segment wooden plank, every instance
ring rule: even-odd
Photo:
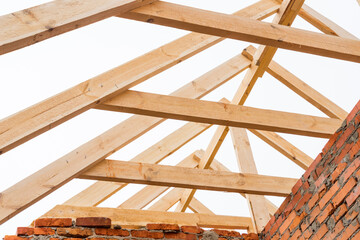
[[[210,127],[211,126],[207,124],[191,123],[187,123],[182,127],[173,132],[133,158],[129,161],[135,162],[156,163],[162,162],[161,161],[173,153],[194,138]],[[64,203],[65,205],[82,206],[96,206],[120,190],[128,184],[111,183],[107,182],[96,182],[73,197]]]
[[[63,33],[79,28],[115,15],[120,14],[155,1],[156,0],[135,1],[137,0],[105,0],[100,2],[96,0],[81,1],[71,0],[66,1],[53,1],[37,6],[2,16],[0,16],[0,55],[6,53],[25,47]]]
[[[149,210],[156,211],[167,211],[174,205],[178,202],[181,197],[181,196],[185,189],[178,188],[174,188],[171,190],[160,199],[151,206],[147,209]]]
[[[145,207],[149,204],[160,195],[165,192],[168,188],[169,187],[150,186],[146,186],[120,205],[118,208],[129,209],[141,209]],[[195,154],[193,153],[192,153],[179,163],[177,166],[182,167],[186,167],[193,168],[197,166],[198,166],[198,162],[194,160],[193,155]]]
[[[239,40],[252,42],[275,47],[329,57],[356,62],[360,62],[360,46],[359,41],[351,39],[337,37],[289,27],[271,23],[262,22],[243,17],[233,16],[226,14],[208,11],[185,6],[162,2],[155,2],[144,7],[136,9],[121,15],[121,17],[167,26],[218,36]]]
[[[341,119],[345,119],[348,113],[320,93],[314,89],[290,72],[274,61],[270,61],[272,62],[268,65],[267,72],[277,79],[286,86],[292,90],[311,104],[330,117],[335,118]],[[243,50],[243,55],[249,58],[249,60],[253,60],[255,53],[255,49],[252,45]]]
[[[237,91],[233,99],[232,98],[232,103],[242,105],[244,104],[250,93],[258,78],[263,76],[264,73],[276,52],[277,48],[274,47],[261,45],[256,51],[254,50],[253,58],[251,58],[252,64],[248,70]],[[282,2],[281,6],[272,23],[277,24],[290,26],[293,22],[302,5],[303,5],[304,0],[286,0]]]
[[[59,205],[41,217],[68,217],[72,218],[81,217],[96,217],[101,216],[111,218],[113,224],[122,225],[145,226],[149,223],[160,223],[199,226],[199,227],[210,228],[241,229],[247,229],[251,228],[251,219],[247,217],[242,217],[226,216],[206,214],[165,212],[129,209],[116,209],[110,208],[88,207],[71,206],[63,205]]]
[[[140,116],[133,116],[79,147],[52,163],[0,193],[0,224],[6,221],[39,200],[43,198],[72,179],[81,172],[92,166],[134,140],[162,122],[164,119]],[[240,73],[250,63],[246,57],[239,55],[203,75],[174,92],[172,96],[182,96],[192,98],[201,98],[230,79],[236,72]],[[230,63],[236,62],[236,60],[240,60],[237,65],[227,65]],[[224,72],[224,68],[230,70]],[[17,196],[23,196],[21,199]]]
[[[226,126],[218,126],[205,152],[199,163],[199,169],[208,169],[210,166],[214,158],[220,147],[228,132],[229,128]],[[185,190],[176,209],[174,210],[177,212],[185,212],[185,211],[189,205],[196,191],[195,189],[189,189]]]
[[[193,196],[191,203],[190,201],[189,207],[194,213],[211,214],[215,215],[215,213],[213,212],[203,204],[197,199],[194,197]]]
[[[200,189],[207,190],[246,193],[264,195],[284,196],[288,195],[292,187],[296,183],[297,179],[285,178],[252,174],[246,174],[226,172],[210,170],[196,169],[181,167],[161,165],[108,160],[104,160],[90,169],[82,173],[78,178],[85,179],[105,181],[123,182],[132,183],[174,187]]]
[[[306,170],[310,165],[313,161],[313,159],[309,156],[303,152],[287,141],[279,135],[275,133],[266,131],[262,131],[251,129],[248,130],[252,132],[252,133],[267,143],[275,149],[281,153],[300,167]]]
[[[180,120],[200,122],[236,127],[247,128],[288,133],[317,137],[330,137],[336,130],[340,126],[342,121],[338,119],[326,118],[270,110],[260,109],[224,103],[199,100],[133,91],[129,90],[123,94],[95,107],[99,109],[139,114],[157,117],[171,118]]]
[[[218,161],[215,158],[213,162],[212,161],[211,169],[218,171],[226,171],[231,172],[231,171]],[[266,205],[271,215],[274,215],[278,208],[277,206],[276,206],[270,201],[266,199]],[[204,153],[204,150],[197,150],[193,156],[196,161],[200,161]],[[240,195],[245,198],[246,198],[245,194],[241,193]],[[191,203],[190,204],[191,206]]]
[[[258,174],[255,163],[250,144],[247,134],[245,129],[239,128],[230,128],[231,135],[237,160],[239,170],[241,173],[245,173]],[[248,204],[252,219],[254,229],[258,233],[262,231],[270,219],[270,215],[268,210],[266,206],[266,200],[264,196],[254,195],[250,194],[246,194]]]
[[[235,104],[239,104],[243,105],[258,77],[261,77],[275,53],[277,49],[273,47],[266,46],[261,46],[256,53],[256,58],[247,73],[234,97],[233,102]],[[203,169],[207,169],[210,165],[214,157],[218,151],[222,143],[228,132],[229,128],[226,126],[219,126],[217,129],[205,151],[205,156],[200,160],[199,168]],[[303,0],[287,0],[282,3],[278,12],[275,17],[273,22],[277,24],[291,25],[297,13],[303,4]],[[196,191],[195,189],[184,191],[183,195],[175,211],[185,212],[191,201]]]
[[[347,38],[351,39],[358,40],[358,38],[341,27],[329,19],[319,13],[305,4],[304,4],[302,8],[299,13],[299,17],[300,16],[305,20],[321,31],[327,34],[338,36],[343,38]]]
[[[60,124],[85,111],[98,102],[103,101],[124,91],[138,84],[205,49],[223,40],[223,38],[207,35],[195,33],[191,33],[187,35],[169,43],[146,54],[96,77],[75,86],[59,94],[0,121],[0,154],[5,152]],[[237,12],[237,14],[246,17],[257,19],[262,19],[272,14],[278,9],[279,5],[271,1],[263,0]],[[249,66],[247,59],[240,56],[238,56],[224,64],[204,77],[209,77],[213,79],[220,75],[227,80],[239,73],[244,65]],[[199,89],[188,87],[196,91]],[[214,73],[214,77],[210,74]]]

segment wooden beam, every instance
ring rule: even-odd
[[[245,129],[239,128],[230,128],[231,135],[237,160],[239,170],[241,173],[245,173],[258,174],[252,152],[249,140]],[[254,228],[256,232],[260,233],[264,228],[270,219],[270,214],[266,206],[266,200],[264,196],[254,195],[250,194],[246,194],[246,197],[251,215]]]
[[[206,124],[192,123],[187,123],[182,127],[173,132],[133,158],[129,161],[135,162],[156,163],[162,162],[161,161],[173,153],[194,138],[210,127],[211,125]],[[111,183],[107,182],[96,182],[73,197],[64,203],[65,205],[82,206],[96,206],[120,190],[128,184]]]
[[[122,161],[104,160],[97,165],[81,174],[78,178],[85,179],[105,181],[123,182],[132,183],[165,186],[220,191],[244,193],[263,195],[285,196],[288,195],[292,187],[296,183],[297,179],[286,178],[248,174],[243,174],[210,170],[196,169],[181,167],[151,164],[126,162]]]
[[[100,101],[104,101],[108,98],[112,97],[146,80],[153,76],[223,40],[223,38],[196,33],[191,33],[187,35],[169,43],[146,54],[96,77],[75,86],[59,94],[0,121],[0,154],[5,152],[62,123],[87,110]],[[248,59],[238,56],[220,66],[203,77],[209,77],[216,81],[215,78],[220,76],[224,79],[229,79],[239,73],[244,65],[249,66]],[[237,14],[246,17],[257,19],[262,19],[277,11],[279,4],[267,0],[263,0],[237,12]],[[201,91],[197,88],[191,88],[192,90]]]
[[[356,62],[360,62],[360,41],[332,36],[294,28],[277,24],[262,22],[243,17],[233,16],[226,14],[208,11],[185,6],[162,2],[155,2],[144,7],[136,9],[121,15],[121,17],[167,26],[218,36],[239,40],[252,42],[270,46],[318,55]]]
[[[203,204],[197,199],[194,197],[193,196],[191,203],[190,201],[189,207],[194,213],[211,214],[215,215],[215,213],[213,212]]]
[[[167,211],[174,205],[178,202],[181,197],[181,196],[185,189],[179,188],[174,188],[171,190],[160,199],[151,206],[147,209],[149,210],[156,211]]]
[[[63,205],[59,205],[41,217],[67,217],[71,218],[82,217],[95,217],[100,216],[112,218],[112,224],[115,224],[123,226],[129,225],[138,226],[145,226],[149,223],[170,223],[182,225],[189,225],[207,228],[243,229],[247,229],[251,228],[251,219],[247,217],[239,217],[215,215],[207,214],[185,213],[164,212],[156,211],[139,210],[131,209],[116,209],[110,208],[88,207],[71,206]]]
[[[99,109],[139,114],[157,117],[162,117],[190,121],[201,122],[229,126],[280,132],[296,134],[317,137],[330,137],[336,130],[340,126],[342,121],[336,119],[326,118],[269,110],[260,109],[223,103],[206,101],[147,93],[128,90],[123,94],[95,107]]]
[[[89,168],[150,130],[165,120],[163,119],[140,116],[133,116],[76,149],[9,188],[0,193],[0,224],[1,224],[57,189],[71,180],[77,175],[83,171]],[[182,96],[190,98],[201,98],[230,79],[237,71],[239,74],[244,67],[249,65],[249,61],[243,56],[239,55],[187,84],[173,93],[172,96]],[[240,61],[238,65],[227,65],[236,60]],[[224,72],[224,69],[230,70]],[[17,196],[23,196],[21,199]]]
[[[298,78],[293,74],[274,61],[271,61],[266,70],[270,74],[277,79],[286,86],[292,90],[311,104],[330,117],[335,118],[341,119],[345,119],[348,114],[347,112],[328,99],[320,93]],[[243,55],[249,58],[249,60],[253,60],[254,55],[256,50],[253,46],[249,46],[243,50]]]
[[[252,64],[234,97],[232,103],[243,105],[258,77],[262,75],[275,53],[277,49],[273,47],[261,46],[257,52],[256,63]],[[219,126],[212,138],[199,165],[199,169],[207,169],[215,156],[228,132],[229,128],[226,126]],[[286,0],[281,5],[278,13],[277,13],[273,22],[277,24],[291,25],[304,0]],[[191,201],[196,191],[195,189],[185,190],[175,211],[185,212]]]
[[[115,15],[120,14],[155,1],[151,0],[140,1],[134,0],[122,0],[118,1],[110,0],[105,0],[100,2],[96,0],[82,1],[71,0],[69,1],[53,1],[37,6],[2,16],[0,16],[0,55],[6,53],[25,47],[52,37],[90,24],[107,18]]]
[[[302,8],[299,13],[299,17],[300,16],[305,20],[326,34],[328,34],[341,37],[343,38],[347,38],[351,39],[358,40],[358,38],[341,27],[329,19],[319,13],[305,4],[304,4]]]
[[[226,126],[218,126],[205,152],[199,163],[199,169],[208,169],[210,166],[214,158],[220,147],[228,132],[229,128]],[[185,211],[189,205],[196,191],[196,189],[189,189],[185,190],[176,209],[174,210],[177,212],[185,212]]]
[[[149,204],[160,195],[165,192],[168,188],[169,187],[150,186],[146,186],[120,205],[118,208],[129,209],[141,209],[145,207]],[[194,160],[193,156],[195,154],[194,153],[192,153],[179,163],[177,166],[182,167],[194,168],[198,166],[198,162]]]
[[[218,171],[226,171],[231,172],[231,171],[218,161],[215,158],[213,162],[212,161],[211,169]],[[266,205],[271,215],[274,215],[278,208],[277,206],[276,206],[270,201],[266,199]],[[199,162],[204,154],[204,150],[197,150],[193,156],[195,160]],[[245,198],[246,198],[245,194],[241,193],[240,195]]]
[[[262,131],[251,129],[248,130],[261,139],[292,161],[300,167],[306,170],[310,165],[313,161],[313,159],[309,156],[303,152],[287,141],[279,135],[275,133],[266,131]]]

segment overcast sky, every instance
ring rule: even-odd
[[[118,18],[111,18],[83,28],[52,38],[31,46],[0,56],[0,77],[1,81],[0,94],[0,120],[8,116],[88,79],[117,66],[188,33],[186,31]],[[132,115],[96,110],[90,110],[71,120],[0,156],[0,192],[4,190],[127,118]],[[279,50],[273,59],[348,112],[360,98],[360,64],[285,50]],[[226,40],[135,87],[135,90],[164,94],[168,94],[241,52],[249,43],[232,40]],[[258,80],[245,105],[254,107],[321,116],[325,115],[266,73],[263,78]],[[57,204],[62,203],[93,182],[85,180],[74,180],[4,224],[0,226],[0,238],[7,234],[15,234],[16,226],[26,226]],[[302,175],[303,170],[253,135],[249,134],[255,160],[260,174],[298,178]],[[360,8],[356,0],[307,0],[306,3],[356,36],[360,38]],[[238,194],[202,191],[198,191],[196,197],[217,214],[244,216],[249,216],[247,204]],[[181,121],[168,120],[111,156],[110,159],[129,160],[185,123]],[[172,2],[225,13],[231,13],[255,2],[243,0],[210,1],[202,0],[177,0]],[[193,151],[206,148],[216,128],[212,127],[164,161],[163,164],[175,164]],[[327,140],[284,134],[280,134],[314,159]],[[245,71],[203,99],[217,101],[224,97],[231,99],[244,76]],[[215,158],[234,171],[238,171],[230,136],[229,135]],[[8,0],[0,2],[0,16],[39,4],[47,1]],[[133,185],[124,189],[99,206],[115,207],[144,186]],[[298,16],[292,26],[313,31],[318,31]],[[277,206],[281,204],[283,198],[270,197]]]

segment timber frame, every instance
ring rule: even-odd
[[[5,54],[113,16],[188,30],[193,32],[111,70],[95,77],[0,121],[0,153],[3,154],[41,134],[90,109],[97,109],[136,114],[0,193],[0,225],[75,178],[99,180],[94,184],[43,215],[47,217],[74,217],[111,215],[114,223],[134,226],[154,222],[172,223],[231,229],[243,229],[254,232],[260,232],[277,209],[264,195],[286,196],[298,179],[259,175],[254,160],[247,134],[250,131],[303,169],[307,169],[312,162],[312,158],[274,132],[294,134],[313,137],[328,138],[340,127],[348,113],[271,59],[280,48],[360,63],[360,41],[350,33],[306,5],[303,0],[261,0],[231,15],[203,10],[156,0],[106,0],[102,1],[92,0],[80,1],[71,0],[67,1],[54,1],[0,17],[0,54]],[[234,57],[168,95],[163,95],[129,90],[135,86],[225,39],[229,38],[261,44],[257,49],[251,45]],[[328,116],[327,118],[243,106],[258,78],[262,77],[265,71]],[[194,196],[197,189],[240,193],[248,202],[251,218],[216,215]],[[189,122],[129,161],[111,160],[109,156],[167,119],[177,119]],[[213,125],[218,126],[207,148],[193,152],[176,166],[158,165],[163,160]],[[229,100],[224,97],[217,102],[201,100],[201,98],[243,71],[247,71],[235,95]],[[148,185],[114,209],[99,208],[98,205],[129,184],[136,183]],[[239,169],[228,169],[214,158],[229,132],[232,139]],[[325,34],[317,33],[290,27],[296,16],[300,16]],[[274,14],[272,24],[260,21]],[[175,212],[167,211],[177,203]],[[164,48],[173,54],[167,55],[163,54]],[[148,210],[141,210],[155,201]],[[184,213],[188,209],[195,213]]]

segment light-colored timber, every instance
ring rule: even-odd
[[[96,109],[124,112],[150,116],[176,119],[180,120],[200,122],[227,126],[247,128],[296,134],[308,136],[328,138],[341,126],[342,121],[338,119],[326,118],[270,110],[260,109],[224,103],[207,101],[148,93],[128,90],[128,91],[108,101],[98,105]]]
[[[63,205],[59,205],[41,217],[89,217],[102,216],[111,218],[113,224],[117,224],[123,226],[129,225],[136,226],[143,226],[149,223],[170,223],[182,225],[188,225],[211,228],[244,229],[251,229],[251,219],[247,217],[240,217],[226,216],[207,214],[178,213],[170,212],[151,211],[130,209],[114,209],[110,208],[88,207],[71,206]]]
[[[358,40],[337,37],[304,30],[297,29],[277,24],[261,22],[241,17],[198,9],[181,5],[167,3],[165,2],[155,2],[144,7],[136,9],[119,16],[136,20],[148,22],[155,24],[164,25],[191,31],[239,40],[257,43],[274,47],[314,54],[322,56],[334,58],[356,62],[360,63],[360,45]]]

